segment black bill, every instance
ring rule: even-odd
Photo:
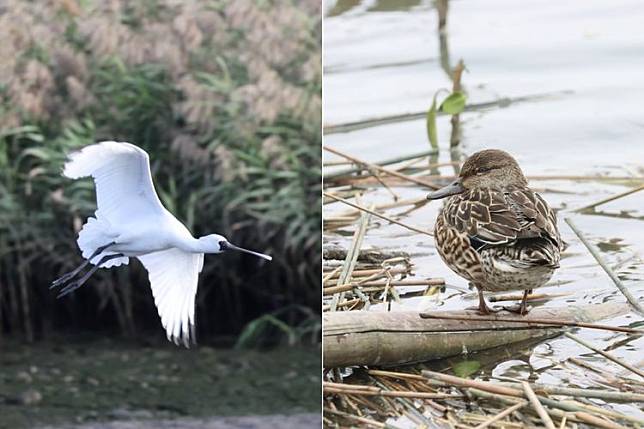
[[[450,184],[442,188],[435,191],[431,192],[427,195],[427,199],[432,200],[444,198],[453,195],[461,193],[465,191],[465,189],[462,185],[458,179]]]

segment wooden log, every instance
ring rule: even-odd
[[[418,312],[339,311],[323,313],[323,356],[325,368],[330,368],[357,365],[371,365],[390,366],[443,358],[492,348],[531,339],[554,337],[562,332],[561,328],[536,323],[532,324],[503,321],[467,321],[435,318],[423,319]],[[630,311],[629,305],[621,303],[603,304],[554,308],[535,308],[527,316],[516,316],[525,319],[561,319],[582,322],[593,322],[626,314]],[[433,313],[451,316],[471,316],[477,314],[470,311],[446,311]]]

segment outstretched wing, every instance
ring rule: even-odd
[[[65,165],[63,173],[66,177],[74,179],[89,176],[93,176],[95,183],[98,209],[96,213],[97,218],[102,218],[113,224],[117,224],[124,221],[134,213],[149,213],[153,211],[157,212],[164,209],[154,189],[150,169],[149,158],[146,152],[134,145],[122,142],[106,141],[88,146],[77,152],[72,153]]]
[[[487,245],[496,245],[514,242],[518,239],[539,237],[548,239],[557,246],[561,247],[561,241],[556,225],[556,217],[554,212],[539,195],[529,189],[519,189],[505,192],[488,189],[469,191],[463,194],[453,197],[445,207],[445,215],[446,221],[460,232],[465,232],[476,247]]]
[[[162,324],[166,331],[168,339],[176,344],[181,341],[187,348],[194,339],[194,324],[195,302],[199,274],[203,267],[203,261],[204,255],[185,252],[179,249],[174,248],[167,250],[155,252],[138,257],[148,271],[150,283],[155,301]]]

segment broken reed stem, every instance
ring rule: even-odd
[[[408,121],[420,119],[424,119],[428,111],[424,111],[385,116],[345,123],[327,125],[323,127],[323,132],[325,136],[336,133],[346,132],[388,124]],[[571,94],[569,90],[521,96],[515,98],[503,97],[492,101],[479,103],[468,103],[465,107],[464,112],[473,112],[498,107],[506,107],[516,103],[552,99]],[[438,111],[437,115],[444,115],[445,113]]]
[[[426,157],[436,153],[437,152],[433,150],[429,150],[402,156],[391,158],[373,163],[373,164],[381,166],[396,164],[402,162]],[[364,171],[364,167],[353,167],[355,168],[346,169],[324,175],[325,180],[331,180],[338,177],[347,176]]]
[[[574,414],[577,419],[583,422],[587,423],[606,429],[629,429],[626,427],[618,424],[608,420],[600,418],[589,413],[585,412],[576,412]]]
[[[441,373],[426,370],[422,370],[422,375],[426,377],[429,383],[437,379],[448,385],[462,387],[467,389],[475,395],[490,398],[500,399],[504,397],[524,398],[525,394],[523,390],[512,388],[505,386],[483,381],[466,379]],[[538,398],[540,402],[550,407],[569,412],[587,412],[592,411],[608,417],[631,421],[642,425],[644,422],[640,419],[609,410],[587,405],[571,400],[566,401],[556,400],[539,396]]]
[[[640,191],[644,189],[644,184],[637,187],[629,190],[603,199],[591,204],[578,208],[573,211],[579,212],[591,209],[604,204],[621,198]]]
[[[353,272],[353,278],[360,277],[369,276],[375,274],[387,271],[392,275],[397,274],[409,274],[412,270],[409,268],[393,267],[389,266],[391,267],[367,269],[355,270]],[[333,270],[331,270],[330,276],[325,276],[328,280],[332,280],[338,277],[337,271],[334,273],[333,271],[338,270],[339,267],[337,267]]]
[[[570,175],[566,176],[546,175],[537,175],[533,176],[526,176],[527,179],[533,181],[548,181],[552,180],[571,181],[594,181],[606,183],[622,182],[626,182],[630,183],[640,181],[644,181],[644,177],[620,176],[576,176]],[[347,185],[357,185],[378,187],[378,183],[369,176],[355,176],[351,177],[333,178],[333,183],[338,186]],[[435,179],[447,182],[447,181],[454,180],[456,176],[452,175],[428,175],[420,176],[426,180],[430,180]],[[390,186],[411,186],[405,181],[395,178],[389,178],[384,181]],[[328,180],[327,184],[332,181]]]
[[[344,283],[348,282],[356,265],[366,230],[368,226],[370,218],[368,214],[363,213],[359,225],[354,234],[352,242],[346,256],[338,281]],[[338,294],[334,294],[331,305],[331,311],[336,311],[338,303],[344,298],[342,291]]]
[[[340,272],[342,268],[342,266],[339,266],[335,268],[329,273],[324,276],[323,275],[322,283],[323,285],[331,279],[337,275],[338,277],[340,274]]]
[[[367,372],[370,375],[375,376],[379,376],[397,378],[401,379],[414,380],[423,382],[427,382],[427,378],[417,374],[406,373],[390,371],[369,369]]]
[[[403,227],[412,231],[431,236],[434,236],[431,232],[423,230],[396,220],[367,208],[351,202],[347,200],[329,193],[323,190],[323,195],[331,198],[367,213]]]
[[[563,334],[569,338],[576,342],[593,351],[601,355],[615,363],[644,378],[644,371],[643,371],[600,349],[596,347],[590,343],[576,336],[567,332]]]
[[[340,388],[324,385],[324,393],[346,394],[368,396],[398,397],[401,398],[426,399],[456,399],[463,398],[463,395],[459,395],[439,393],[408,391],[394,391],[384,390],[376,387],[372,388],[375,390],[367,389],[360,389]]]
[[[521,384],[525,393],[531,404],[541,419],[545,426],[549,429],[556,429],[556,428],[550,416],[539,400],[536,395],[527,382],[523,381],[522,380]]]
[[[511,398],[502,396],[498,396],[483,390],[471,388],[472,389],[468,389],[468,392],[475,396],[479,398],[494,400],[506,404],[514,405],[523,401],[521,401],[515,398]],[[568,414],[560,409],[552,409],[551,412],[555,417],[562,418]],[[574,419],[574,414],[572,416]]]
[[[450,146],[451,150],[459,146],[460,140],[460,114],[456,114],[451,116],[451,125]],[[453,83],[453,87],[452,89],[453,93],[462,91],[461,78],[463,72],[465,68],[464,63],[461,58],[451,73]]]
[[[338,285],[336,280],[331,280],[329,285],[324,288],[347,286],[351,285],[356,286],[373,287],[398,286],[402,287],[405,286],[441,286],[445,284],[445,280],[443,278],[421,279],[410,279],[389,281],[375,280],[382,276],[373,276],[373,278],[368,278],[368,277],[358,281],[354,281],[348,284]],[[638,333],[644,333],[643,331]]]
[[[573,397],[593,398],[607,400],[630,402],[644,402],[644,394],[628,392],[603,390],[597,389],[575,388],[571,388],[538,384],[534,384],[530,386],[535,392],[542,393],[549,395],[557,395]],[[499,383],[511,387],[520,387],[520,383]]]
[[[423,197],[421,198],[414,198],[402,200],[395,201],[395,202],[377,205],[375,206],[375,210],[380,210],[403,207],[408,206],[420,206],[428,203],[430,201]],[[346,218],[352,218],[353,221],[357,215],[361,214],[359,210],[348,210],[345,212],[340,213],[332,217],[341,219]]]
[[[564,218],[565,221],[598,263],[600,265],[613,281],[616,286],[625,297],[634,309],[636,309],[640,314],[644,314],[644,309],[642,306],[621,281],[615,273],[603,259],[599,253],[592,244],[590,244],[581,232],[576,227],[572,219],[568,218]]]
[[[352,283],[334,286],[324,287],[323,292],[324,295],[332,295],[335,293],[350,291],[358,287],[374,289],[379,290],[388,286],[391,287],[425,286],[441,286],[445,284],[444,279],[430,279],[420,281],[416,280],[406,281],[404,280],[388,282],[378,282]]]
[[[383,423],[363,417],[357,416],[344,412],[325,407],[323,409],[325,413],[329,413],[338,415],[347,419],[356,421],[379,428],[386,429],[387,425]]]
[[[556,400],[539,396],[540,402],[551,407],[550,413],[554,416],[560,418],[566,415],[579,421],[575,416],[575,412],[594,412],[609,418],[613,418],[632,422],[641,426],[644,425],[644,420],[609,410],[597,407],[585,405],[575,401],[566,401]],[[507,397],[499,396],[482,389],[468,388],[468,391],[474,395],[482,398],[499,400],[506,403],[516,403],[516,398],[514,401]]]
[[[477,426],[473,429],[483,429],[496,422],[511,414],[517,410],[527,405],[528,401],[523,401],[518,403],[507,408],[501,412]]]
[[[561,297],[568,296],[572,293],[552,293],[548,294],[544,293],[536,293],[528,295],[527,300],[530,301],[544,300]],[[505,295],[488,296],[488,300],[491,302],[512,301],[520,301],[523,297],[521,293],[521,295],[515,294],[509,294]]]
[[[472,321],[507,322],[514,322],[526,324],[533,324],[576,327],[593,329],[635,334],[644,334],[644,330],[624,327],[616,327],[607,325],[595,324],[583,322],[560,320],[554,319],[532,318],[529,315],[524,318],[506,318],[491,316],[469,316],[447,315],[438,315],[430,313],[420,313],[420,318]],[[535,325],[534,329],[544,329]]]
[[[400,173],[396,171],[374,164],[364,161],[327,146],[323,146],[323,149],[336,155],[340,156],[353,162],[357,164],[363,165],[371,169],[379,171],[398,178],[404,180],[435,190],[441,188],[438,185]]]
[[[643,392],[642,388],[644,388],[644,382],[637,380],[634,378],[629,378],[619,375],[608,374],[606,371],[600,368],[596,367],[585,361],[575,357],[569,357],[566,361],[588,370],[602,377],[604,383],[620,390],[625,386],[629,386],[630,389],[638,388],[638,394]],[[633,387],[634,383],[637,387]]]
[[[469,379],[459,377],[427,370],[424,370],[420,373],[428,379],[437,379],[456,386],[473,388],[505,396],[520,397],[524,396],[522,391],[517,389],[498,385],[492,383]]]

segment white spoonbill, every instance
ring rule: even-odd
[[[99,269],[128,264],[130,257],[137,257],[147,270],[156,306],[168,339],[179,345],[180,340],[187,347],[194,338],[194,315],[198,276],[203,268],[204,253],[220,253],[227,250],[234,250],[251,254],[271,261],[270,256],[238,247],[230,243],[225,237],[215,234],[194,238],[188,229],[164,207],[156,194],[152,180],[148,154],[137,146],[123,142],[106,141],[88,146],[70,155],[64,167],[63,176],[74,179],[89,176],[93,177],[96,189],[97,209],[94,216],[88,219],[79,234],[77,242],[85,260],[83,264],[53,282],[51,288],[65,285],[59,293],[58,298],[70,293],[84,284],[90,276]],[[81,277],[75,278],[90,263],[95,265]]]

